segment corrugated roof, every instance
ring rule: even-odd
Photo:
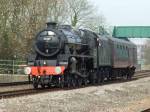
[[[130,38],[150,38],[150,26],[116,26],[118,27],[114,27],[113,36],[117,38],[121,38],[125,37]]]

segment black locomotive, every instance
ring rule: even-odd
[[[28,59],[28,65],[30,66],[25,69],[25,73],[31,76],[32,78],[34,88],[38,88],[38,85],[41,85],[42,87],[55,85],[63,87],[65,86],[70,87],[74,87],[84,85],[90,83],[94,84],[95,83],[99,84],[106,80],[111,80],[119,77],[129,79],[133,76],[136,67],[137,61],[137,50],[136,46],[131,41],[114,38],[110,36],[99,35],[94,32],[84,29],[74,30],[71,26],[67,25],[57,25],[57,23],[49,22],[46,28],[39,32],[36,37],[33,44],[34,48],[33,52],[30,55]]]

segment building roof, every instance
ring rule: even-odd
[[[116,26],[118,27],[114,27],[113,34],[114,37],[119,38],[126,38],[124,37],[129,38],[150,38],[150,26]]]

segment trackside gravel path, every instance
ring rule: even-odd
[[[95,86],[78,89],[71,90],[65,91],[53,91],[55,92],[37,94],[25,96],[12,98],[10,99],[1,99],[0,102],[0,112],[139,112],[146,109],[150,108],[150,77],[146,78],[145,78],[129,82],[113,84],[100,86]]]

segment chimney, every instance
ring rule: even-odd
[[[60,25],[59,28],[61,29],[70,30],[68,31],[72,30],[72,29],[71,25]]]
[[[57,23],[55,22],[47,22],[46,25],[47,23],[47,28],[56,29]]]

